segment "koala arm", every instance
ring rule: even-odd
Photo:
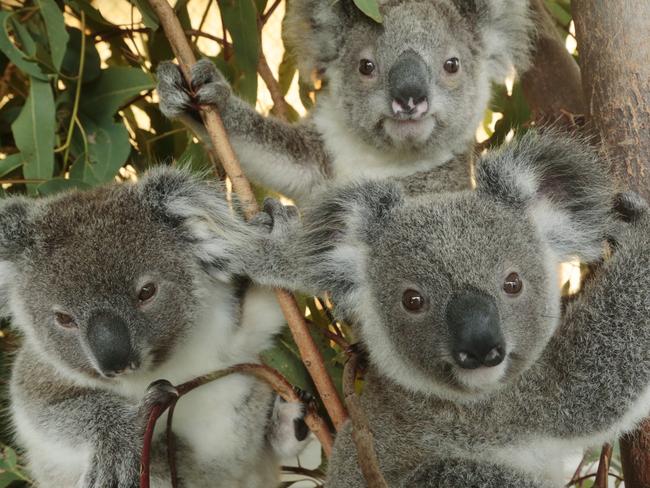
[[[498,464],[466,459],[441,459],[434,462],[427,462],[420,466],[399,485],[405,488],[409,487],[432,488],[518,488],[522,487],[537,488],[552,488],[549,484],[534,478],[529,474],[517,471],[512,468]]]
[[[532,426],[530,422],[538,418],[540,432],[560,436],[615,435],[631,427],[648,413],[647,399],[650,383],[650,220],[648,212],[639,201],[629,201],[632,224],[622,224],[617,233],[618,243],[613,255],[587,282],[581,294],[569,304],[557,334],[549,344],[540,365],[531,372],[532,377],[520,398],[528,406],[522,410],[521,424]]]
[[[306,123],[292,125],[270,117],[264,117],[247,103],[231,93],[229,85],[212,62],[206,59],[195,64],[192,70],[194,97],[193,99],[177,66],[169,62],[161,63],[158,69],[160,109],[167,117],[181,119],[205,143],[209,145],[209,138],[196,109],[201,105],[213,105],[217,107],[234,148],[246,173],[253,181],[295,199],[307,196],[312,188],[325,179],[329,164],[329,158],[320,136],[312,126]]]

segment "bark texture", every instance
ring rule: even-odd
[[[646,0],[573,0],[572,6],[580,55],[583,88],[590,122],[603,145],[603,151],[612,163],[614,173],[622,189],[629,188],[643,195],[646,199],[650,198],[650,2]],[[620,443],[626,488],[650,488],[650,420],[646,420],[637,431],[626,436]]]

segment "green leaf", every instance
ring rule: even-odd
[[[58,71],[60,68],[65,54],[69,36],[66,29],[63,14],[54,0],[38,0],[42,17],[45,23],[52,61],[54,68]]]
[[[157,30],[159,26],[159,22],[157,17],[155,13],[149,4],[148,0],[130,0],[131,3],[135,5],[142,16],[142,20],[145,26],[153,30]]]
[[[294,56],[287,50],[285,50],[282,60],[279,66],[279,70],[278,83],[282,91],[282,94],[286,96],[297,71],[297,65]]]
[[[277,370],[293,385],[307,391],[312,391],[312,384],[309,374],[302,362],[289,330],[285,328],[280,336],[276,339],[274,347],[262,353],[261,356],[263,363]]]
[[[0,11],[0,50],[22,71],[33,78],[37,78],[41,80],[47,80],[48,76],[44,73],[36,62],[26,59],[25,54],[15,46],[9,37],[9,22],[13,13],[5,11]]]
[[[257,28],[257,10],[253,0],[217,0],[224,23],[233,40],[234,51],[237,65],[241,72],[241,78],[237,81],[235,88],[241,96],[252,104],[255,104],[257,97],[257,68],[259,57],[259,38]]]
[[[0,473],[0,488],[6,488],[10,486],[14,481],[17,481],[21,479],[18,475],[12,472],[4,472]]]
[[[111,119],[94,120],[85,114],[80,114],[81,125],[85,129],[87,146],[84,146],[83,138],[77,127],[73,136],[73,153],[78,157],[71,169],[70,174],[71,179],[79,180],[92,186],[112,181],[118,171],[125,163],[130,153],[131,149],[127,130],[122,122],[115,122]]]
[[[380,12],[379,7],[377,0],[354,0],[354,4],[366,15],[378,23],[383,23],[383,18]]]
[[[61,71],[68,76],[75,77],[78,75],[81,55],[81,30],[74,28],[69,28],[69,40],[63,60],[62,59]],[[92,37],[85,36],[85,46],[84,67],[82,75],[82,83],[87,83],[96,80],[101,74],[101,60]]]
[[[20,153],[16,153],[8,156],[4,159],[0,160],[0,177],[5,175],[11,172],[20,167],[23,163],[23,158]]]
[[[155,84],[152,77],[138,68],[126,67],[110,67],[102,72],[101,78],[83,88],[80,106],[81,110],[96,120],[112,119],[118,109],[132,99],[139,95],[142,91],[154,88]]]
[[[87,189],[92,186],[80,180],[74,179],[55,178],[39,185],[37,190],[40,195],[48,195],[72,189]]]
[[[12,130],[16,144],[21,152],[23,160],[23,174],[26,179],[48,179],[52,177],[54,166],[54,156],[55,132],[56,126],[54,97],[49,83],[32,77],[30,85],[30,93],[20,114],[12,125]],[[31,194],[37,189],[35,184],[27,184],[28,190]]]

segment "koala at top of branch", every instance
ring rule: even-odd
[[[25,336],[13,370],[11,392],[13,421],[35,479],[43,486],[98,488],[129,488],[138,486],[143,433],[150,405],[174,393],[170,385],[146,386],[162,377],[176,384],[240,362],[254,362],[284,323],[270,290],[248,286],[234,274],[241,268],[235,245],[247,231],[232,216],[224,199],[215,198],[215,189],[180,170],[158,169],[134,184],[112,185],[85,192],[71,192],[44,199],[8,198],[0,202],[0,282],[13,322]],[[224,486],[267,487],[278,481],[279,456],[292,448],[283,423],[302,420],[296,405],[278,403],[267,385],[249,376],[236,374],[202,387],[177,404],[173,427],[178,446],[179,474],[184,487]],[[153,486],[169,486],[163,436],[154,437]],[[293,447],[297,450],[303,445],[296,437]],[[286,413],[296,411],[295,418],[288,419]]]
[[[265,206],[275,222],[269,236],[249,251],[254,280],[314,292],[330,291],[339,313],[352,318],[370,361],[362,401],[373,433],[379,461],[390,486],[499,488],[563,486],[558,468],[566,453],[605,441],[630,428],[647,413],[650,390],[650,218],[644,204],[630,198],[622,200],[632,223],[617,222],[605,165],[578,141],[554,135],[529,133],[519,141],[484,156],[478,164],[475,190],[408,197],[393,181],[370,181],[337,189],[305,212],[302,227],[289,221],[283,208],[271,202]],[[571,255],[592,263],[600,261],[605,239],[613,234],[618,239],[614,254],[589,279],[583,292],[562,310],[557,265]],[[349,425],[338,433],[326,483],[330,488],[366,486],[357,464]]]
[[[208,59],[201,61],[193,68],[192,89],[188,89],[178,68],[170,63],[164,63],[158,68],[160,108],[169,117],[182,119],[204,140],[208,140],[195,108],[202,104],[216,104],[245,171],[254,181],[301,201],[327,179],[341,183],[358,178],[422,178],[424,172],[432,172],[427,183],[434,189],[460,189],[469,187],[469,155],[477,128],[489,101],[491,82],[502,82],[513,64],[520,70],[526,69],[530,47],[531,20],[528,0],[429,0],[379,1],[384,23],[379,24],[362,14],[350,0],[292,0],[286,16],[285,32],[304,77],[316,70],[326,83],[312,114],[298,124],[290,125],[272,117],[264,118],[245,102],[233,95],[225,79]]]

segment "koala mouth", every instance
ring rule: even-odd
[[[422,144],[428,140],[437,126],[436,121],[433,115],[416,118],[401,118],[387,117],[384,121],[384,130],[391,140],[395,143],[412,142]]]
[[[453,367],[453,374],[459,385],[460,385],[471,391],[477,391],[493,389],[495,386],[499,385],[505,376],[508,369],[508,359],[496,366],[490,367],[481,367],[476,369],[468,370],[457,367]]]

